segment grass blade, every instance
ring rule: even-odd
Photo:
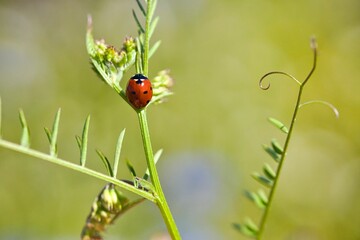
[[[80,157],[80,164],[81,166],[85,166],[87,153],[88,134],[88,133],[90,121],[90,115],[88,115],[84,124],[81,140],[81,145],[80,150],[81,148]]]
[[[19,110],[19,115],[20,121],[22,128],[21,141],[21,145],[28,148],[29,146],[30,148],[30,133],[25,116],[25,115],[22,109]]]
[[[113,173],[115,178],[117,177],[118,165],[120,157],[122,145],[125,134],[126,129],[124,129],[120,134],[117,142],[115,154],[114,160]]]

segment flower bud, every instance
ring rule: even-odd
[[[126,37],[123,43],[123,48],[121,49],[127,53],[129,53],[135,50],[136,46],[136,44],[133,38],[131,37]]]
[[[126,37],[123,43],[122,49],[119,52],[114,46],[106,44],[104,39],[96,40],[92,38],[91,32],[89,32],[87,36],[88,45],[88,52],[92,61],[95,70],[100,76],[104,81],[112,87],[114,87],[114,83],[119,89],[119,83],[122,77],[124,72],[128,69],[135,63],[136,55],[136,43],[132,37]]]
[[[159,101],[157,102],[161,102],[163,97],[164,97],[173,93],[172,92],[171,89],[174,84],[174,82],[173,78],[169,75],[170,71],[168,70],[162,70],[164,71],[160,71],[156,77],[154,77],[152,81],[153,93],[154,96],[159,96]]]

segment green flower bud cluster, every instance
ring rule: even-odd
[[[86,36],[87,50],[90,57],[91,62],[95,70],[104,81],[113,88],[121,90],[120,84],[119,84],[123,76],[124,72],[128,70],[135,62],[136,58],[136,43],[133,37],[126,37],[123,43],[121,50],[117,50],[114,46],[107,44],[104,39],[99,40],[95,40],[92,34],[92,21],[89,16],[88,23],[88,28]]]
[[[82,231],[81,238],[82,240],[103,239],[101,234],[109,224],[111,224],[114,220],[124,209],[129,204],[129,200],[118,191],[114,188],[116,187],[112,184],[107,184],[101,192],[96,198],[92,206],[91,211],[88,217],[85,225]]]
[[[171,90],[174,84],[174,80],[173,79],[170,75],[170,71],[168,70],[161,70],[157,75],[157,76],[152,79],[153,94],[153,98],[155,103],[162,103],[166,96],[172,95],[173,93]]]
[[[99,62],[109,66],[112,65],[116,68],[124,69],[124,66],[126,66],[132,58],[135,53],[135,48],[136,46],[133,38],[129,37],[127,37],[124,42],[123,44],[123,48],[119,52],[114,46],[110,45],[107,45],[104,40],[104,39],[99,40],[95,40],[95,49],[93,57]]]

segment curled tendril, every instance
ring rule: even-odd
[[[260,79],[259,83],[259,87],[264,90],[268,90],[270,87],[270,82],[267,86],[263,86],[263,82],[265,78],[271,75],[278,74],[284,75],[288,77],[293,80],[300,85],[301,85],[301,82],[299,81],[293,76],[285,72],[277,71],[272,71],[274,72],[270,72],[266,74]]]
[[[264,79],[271,75],[277,74],[284,75],[288,77],[293,80],[302,87],[304,86],[311,76],[315,70],[316,66],[317,58],[317,44],[316,39],[315,37],[311,37],[310,42],[310,46],[313,51],[314,54],[313,65],[308,75],[302,83],[293,76],[285,72],[277,71],[273,71],[266,74],[262,77],[261,78],[259,82],[259,87],[263,90],[268,90],[270,87],[270,83],[266,86],[263,85],[263,83]]]
[[[303,103],[299,105],[299,108],[303,107],[303,106],[316,103],[321,104],[322,104],[328,107],[332,110],[336,117],[337,118],[339,118],[339,112],[337,108],[333,105],[330,103],[326,101],[318,100],[310,100],[312,101],[308,101]]]

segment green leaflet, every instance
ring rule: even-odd
[[[278,120],[274,118],[269,117],[268,119],[271,124],[272,122],[272,124],[283,132],[287,134],[288,133],[288,129],[283,123]]]
[[[108,159],[100,150],[96,150],[96,152],[102,161],[108,173],[111,177],[114,177],[114,174],[110,163]]]
[[[21,139],[20,142],[22,146],[26,147],[30,147],[30,129],[29,131],[28,125],[26,120],[25,115],[22,109],[20,109],[19,112],[19,117],[22,129]]]

